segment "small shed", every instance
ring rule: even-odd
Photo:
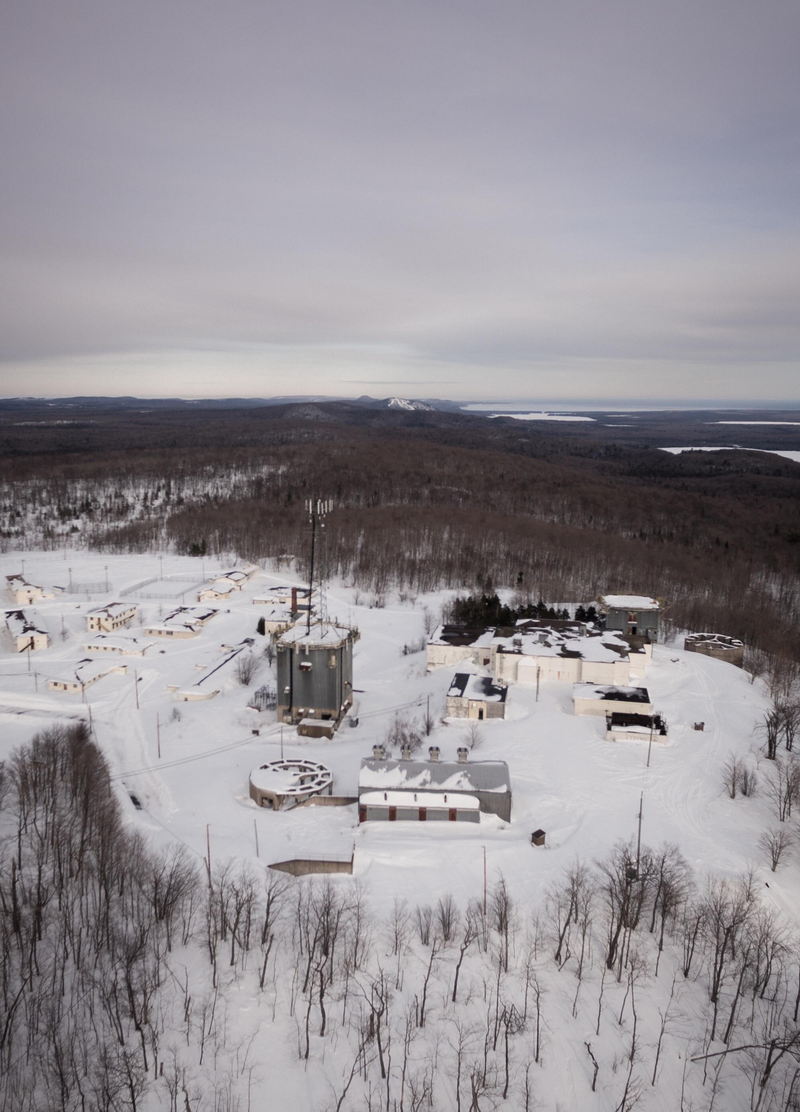
[[[606,739],[612,741],[664,741],[667,736],[667,727],[666,722],[661,715],[618,712],[612,712],[606,716]]]
[[[337,720],[308,717],[304,717],[297,725],[297,735],[319,739],[324,738],[330,740],[333,738],[337,725]]]
[[[507,693],[507,684],[495,682],[490,676],[459,672],[454,676],[446,696],[446,715],[452,717],[479,720],[504,718]]]

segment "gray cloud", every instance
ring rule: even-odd
[[[700,395],[796,397],[800,345],[800,160],[796,116],[800,87],[795,55],[800,16],[795,0],[711,0],[660,5],[569,0],[562,4],[338,0],[288,0],[109,5],[103,1],[12,2],[1,46],[3,173],[0,185],[2,388],[5,393],[52,392],[131,392],[130,367],[165,392],[260,393],[275,390],[342,393],[362,374],[398,390],[446,380],[460,396],[532,396],[569,377],[572,389],[664,397],[666,382]]]

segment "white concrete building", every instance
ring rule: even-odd
[[[12,601],[19,606],[31,605],[38,601],[55,598],[60,589],[44,587],[30,582],[20,573],[6,575],[6,589]]]
[[[207,622],[217,615],[218,610],[214,608],[179,606],[158,623],[150,624],[145,627],[144,632],[147,636],[155,636],[165,638],[189,638],[198,636]]]
[[[130,604],[118,602],[114,602],[94,609],[86,615],[87,629],[91,632],[112,632],[130,625],[138,616],[138,607],[134,604]]]
[[[155,642],[131,636],[98,633],[94,638],[89,639],[84,643],[84,647],[87,652],[136,656],[144,656],[146,652],[154,646]]]
[[[7,634],[16,652],[33,651],[40,651],[48,648],[50,643],[48,633],[37,625],[33,617],[22,610],[12,610],[5,613],[5,622]]]
[[[227,599],[234,591],[241,591],[257,569],[253,564],[247,567],[232,569],[218,576],[199,591],[197,597],[198,601]]]
[[[51,690],[71,694],[83,694],[86,689],[105,677],[114,674],[126,674],[128,669],[127,664],[109,664],[87,658],[77,662],[72,674],[59,678],[50,679],[47,686]]]

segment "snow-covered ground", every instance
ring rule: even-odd
[[[257,712],[246,707],[249,692],[275,678],[256,628],[260,610],[251,600],[271,586],[299,581],[268,566],[224,602],[196,639],[156,641],[143,657],[103,654],[105,663],[127,663],[127,673],[103,678],[79,696],[48,691],[47,679],[61,677],[88,655],[85,615],[90,608],[122,599],[140,606],[138,622],[122,632],[136,636],[179,604],[192,604],[202,580],[198,558],[69,554],[70,575],[62,553],[3,554],[0,570],[4,576],[23,570],[29,583],[94,586],[91,595],[69,592],[26,608],[52,636],[49,650],[17,655],[5,643],[0,658],[0,759],[45,726],[89,716],[96,740],[106,754],[127,820],[163,846],[177,839],[202,858],[209,843],[213,862],[246,859],[255,867],[299,857],[354,857],[354,872],[378,914],[387,917],[395,898],[432,904],[449,892],[463,907],[502,875],[527,921],[542,907],[546,891],[577,859],[591,864],[607,856],[616,842],[636,837],[640,806],[644,844],[676,843],[699,879],[712,874],[733,879],[752,868],[763,901],[796,927],[800,913],[800,873],[794,864],[772,873],[758,837],[774,820],[767,795],[731,800],[723,790],[722,767],[732,753],[755,765],[759,759],[756,729],[770,701],[760,682],[730,665],[668,645],[657,645],[645,681],[656,709],[668,721],[668,738],[647,744],[606,742],[604,720],[573,715],[571,686],[553,682],[534,687],[511,686],[505,720],[480,722],[480,739],[472,759],[502,759],[509,763],[513,795],[511,824],[483,815],[480,824],[358,824],[355,806],[305,807],[279,813],[258,808],[247,795],[249,770],[285,754],[322,762],[334,772],[333,795],[355,796],[360,759],[370,755],[398,713],[421,722],[428,707],[436,725],[425,743],[440,746],[442,760],[455,759],[457,747],[466,743],[467,723],[441,720],[452,669],[426,673],[424,651],[402,652],[423,639],[425,610],[438,614],[444,594],[375,607],[355,604],[356,592],[340,584],[327,587],[324,600],[330,619],[359,628],[354,657],[354,682],[359,708],[358,726],[343,725],[332,741],[299,738],[293,728],[277,725],[273,711]],[[237,680],[235,658],[214,674],[220,695],[205,701],[178,701],[167,686],[187,689],[249,637],[260,662],[248,689]],[[537,1108],[613,1108],[564,1076],[562,1089],[551,1079]],[[573,1019],[551,1016],[550,1042],[564,1038],[565,1054],[586,1066],[585,1031],[566,1032]],[[680,1106],[674,1091],[647,1092],[640,1107],[666,1111]],[[283,1088],[299,1108],[318,1107],[299,1075]],[[722,1109],[748,1108],[747,1098],[728,1095]],[[547,832],[546,846],[532,847],[529,836],[539,827]],[[205,580],[226,569],[204,560]],[[678,1059],[669,1067],[680,1084]]]
[[[764,825],[763,804],[727,800],[721,790],[720,768],[731,752],[748,754],[755,744],[753,730],[769,700],[742,670],[672,646],[656,645],[646,682],[656,709],[670,724],[667,742],[654,742],[649,770],[642,745],[607,744],[602,720],[574,717],[570,684],[542,683],[538,703],[533,687],[511,686],[505,720],[482,722],[475,759],[507,759],[512,775],[513,807],[511,826],[486,822],[477,830],[358,827],[353,808],[305,809],[279,815],[257,808],[248,797],[248,771],[283,752],[325,762],[334,772],[334,795],[356,795],[359,763],[384,736],[396,712],[421,721],[428,704],[436,724],[427,743],[440,746],[442,759],[453,759],[465,739],[466,723],[441,721],[452,669],[426,674],[424,651],[403,656],[403,646],[421,641],[424,607],[438,611],[444,596],[425,596],[412,605],[356,606],[350,589],[326,590],[328,615],[361,631],[354,653],[354,684],[359,704],[359,726],[344,725],[333,741],[299,738],[293,728],[277,726],[273,713],[246,709],[249,691],[275,677],[262,653],[266,640],[255,632],[260,611],[251,599],[288,579],[274,571],[260,573],[230,598],[196,638],[159,641],[142,657],[97,654],[107,664],[127,663],[127,674],[107,676],[80,696],[47,691],[47,678],[59,678],[86,655],[85,612],[123,596],[140,605],[139,621],[124,631],[136,635],[176,604],[191,602],[186,583],[200,583],[198,559],[80,555],[80,581],[104,584],[107,566],[110,590],[87,597],[70,593],[28,608],[51,633],[52,647],[29,657],[5,651],[0,659],[0,713],[3,753],[56,719],[88,715],[118,783],[136,793],[145,810],[131,821],[154,823],[204,853],[207,822],[211,825],[212,853],[253,856],[255,819],[262,860],[356,847],[356,873],[370,877],[370,886],[430,899],[440,892],[442,853],[465,895],[482,885],[482,856],[473,843],[485,844],[490,871],[501,869],[508,880],[536,888],[576,857],[591,859],[636,830],[640,793],[644,793],[643,836],[649,843],[676,842],[693,865],[737,873],[760,860],[754,843]],[[246,638],[253,638],[261,661],[249,689],[239,684],[232,666],[214,676],[222,694],[207,701],[179,702],[166,687],[194,683]],[[25,556],[25,578],[37,583],[69,582],[62,559],[47,553]],[[532,851],[528,838],[537,827],[547,830],[547,850]],[[395,861],[410,855],[414,869],[386,865],[387,844]],[[143,591],[162,600],[137,599],[136,584],[155,576]],[[19,571],[19,558],[6,555],[3,574]]]

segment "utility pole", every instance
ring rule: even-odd
[[[138,681],[138,672],[135,668],[133,671],[134,679],[134,685],[136,708],[138,711],[140,708],[139,696]]]
[[[638,815],[638,829],[637,840],[636,863],[636,871],[638,877],[640,866],[641,842],[643,807],[643,790],[640,794],[640,805]]]
[[[157,734],[157,752],[159,760],[161,759],[161,750],[160,727],[160,717],[157,712],[156,722]]]

